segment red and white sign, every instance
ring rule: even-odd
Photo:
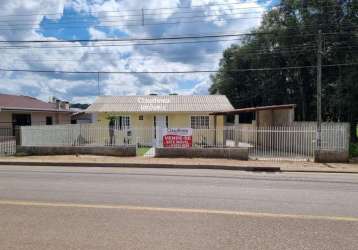
[[[187,148],[192,147],[192,129],[190,128],[169,128],[164,131],[163,138],[163,145],[164,147],[181,148]]]

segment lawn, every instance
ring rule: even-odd
[[[136,151],[137,156],[144,156],[145,153],[148,152],[151,147],[138,147],[137,149],[137,153]]]

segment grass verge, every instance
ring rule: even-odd
[[[137,156],[144,156],[146,152],[148,152],[150,148],[151,147],[138,147],[136,152]]]

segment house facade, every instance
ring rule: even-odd
[[[5,134],[4,130],[11,131],[14,136],[15,130],[18,126],[40,125],[69,124],[71,121],[71,116],[72,112],[69,107],[69,103],[54,99],[48,103],[29,96],[14,95],[0,94],[0,127]]]
[[[220,95],[194,96],[171,95],[165,96],[104,96],[100,97],[85,111],[93,114],[95,123],[108,126],[111,120],[117,130],[126,130],[135,129],[137,134],[132,136],[139,141],[143,141],[144,144],[151,144],[158,136],[162,128],[191,128],[195,130],[220,128],[224,126],[224,116],[218,115],[211,115],[211,113],[221,111],[228,111],[234,109],[226,96]]]

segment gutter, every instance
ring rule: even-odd
[[[53,112],[68,113],[72,113],[74,112],[70,110],[66,110],[50,109],[41,109],[25,108],[9,107],[5,107],[7,108],[0,108],[0,112],[3,111],[27,111],[44,112]]]

